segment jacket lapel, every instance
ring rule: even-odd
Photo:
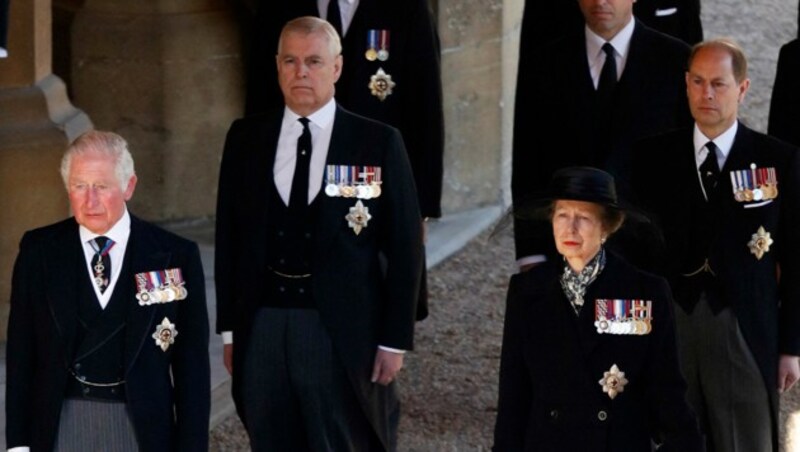
[[[168,268],[171,258],[170,253],[160,251],[160,247],[146,230],[141,221],[131,215],[131,232],[121,275],[114,295],[124,297],[126,306],[128,310],[126,335],[125,372],[129,372],[138,355],[146,341],[155,330],[155,324],[161,320],[154,317],[158,309],[153,306],[139,306],[135,296],[136,291],[134,281],[135,274],[143,272],[161,270]]]
[[[47,287],[47,300],[54,322],[64,344],[65,362],[69,362],[74,352],[77,321],[78,286],[82,278],[89,278],[85,265],[83,250],[81,246],[77,223],[73,222],[62,233],[54,236],[46,252],[48,256],[44,259],[44,274],[40,276]]]
[[[326,165],[354,165],[352,154],[344,143],[355,143],[359,141],[353,135],[353,129],[349,125],[348,117],[337,104],[331,139],[326,159]],[[318,196],[322,197],[320,201],[320,210],[316,234],[319,239],[317,244],[323,248],[342,230],[337,222],[343,221],[348,212],[341,210],[341,203],[326,195],[323,190]],[[317,251],[325,251],[323,249]]]

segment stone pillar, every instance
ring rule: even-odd
[[[446,133],[445,156],[445,177],[443,191],[443,209],[447,214],[500,203],[509,189],[509,169],[513,108],[513,99],[520,17],[523,0],[440,0],[436,3],[441,41]]]
[[[130,207],[135,214],[154,221],[170,221],[212,216],[215,212],[218,168],[226,131],[233,119],[241,115],[243,108],[244,79],[240,55],[240,36],[230,3],[223,0],[87,0],[77,13],[72,26],[72,90],[77,104],[91,115],[97,128],[115,131],[127,139],[134,157],[139,181]]]
[[[72,106],[67,96],[63,82],[51,73],[51,0],[10,1],[8,45],[8,57],[0,60],[0,191],[3,195],[0,202],[0,298],[0,341],[5,340],[12,268],[22,233],[28,229],[50,223],[65,217],[69,214],[66,193],[59,174],[60,158],[69,141],[93,126],[87,116]]]

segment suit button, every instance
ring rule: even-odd
[[[305,292],[303,288],[299,288],[298,291],[300,294],[304,294],[304,292]]]
[[[279,291],[283,293],[286,290],[285,287],[281,286],[279,287]]]
[[[81,364],[79,363],[75,363],[73,367],[74,367],[74,371],[75,369],[76,371],[80,369],[81,368]]]
[[[550,415],[551,419],[555,420],[558,419],[559,415],[559,414],[558,410],[554,410],[556,409],[550,411]]]
[[[281,258],[280,260],[279,258],[279,263],[281,264],[285,264],[285,259]]]
[[[84,387],[82,391],[84,395],[88,395],[90,392],[90,388],[88,387]]]
[[[600,421],[603,421],[607,420],[608,415],[606,411],[602,410],[598,412],[597,417]]]
[[[116,390],[115,388],[111,388],[110,392],[112,393],[110,394],[116,394]]]
[[[279,237],[283,237],[284,235],[284,231],[280,230],[276,232]]]
[[[304,236],[306,239],[310,239],[311,237],[311,233],[306,232],[304,235]]]

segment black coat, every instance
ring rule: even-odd
[[[441,202],[444,142],[444,119],[442,99],[440,43],[436,25],[427,0],[361,0],[342,43],[343,66],[341,76],[336,85],[336,100],[344,107],[353,112],[394,126],[401,132],[413,172],[422,217],[441,217]],[[253,53],[249,59],[246,114],[261,113],[284,106],[283,98],[279,89],[275,59],[280,31],[287,21],[302,16],[320,16],[316,0],[260,0],[255,21],[255,33],[251,43]],[[369,29],[389,30],[389,57],[387,61],[368,61],[365,57]],[[392,93],[382,101],[372,94],[369,88],[370,78],[382,67],[396,84]]]
[[[781,47],[778,60],[776,74],[771,97],[769,115],[768,134],[789,142],[796,146],[800,146],[800,95],[800,40],[794,39]]]
[[[210,405],[209,333],[204,276],[199,251],[196,244],[131,216],[131,230],[121,273],[111,296],[123,298],[128,305],[124,356],[127,405],[140,448],[149,451],[203,451],[208,449],[208,429]],[[22,239],[13,277],[7,348],[6,427],[7,447],[30,446],[32,452],[50,452],[54,447],[67,380],[71,378],[66,367],[75,357],[79,287],[88,277],[78,224],[71,218],[50,226],[27,232]],[[136,273],[181,268],[188,296],[183,300],[140,307],[136,298]],[[174,324],[178,334],[173,345],[163,352],[151,336],[165,316]]]
[[[773,410],[774,444],[777,444],[777,417],[778,411],[777,376],[779,354],[800,355],[800,266],[796,254],[800,247],[800,154],[795,147],[750,129],[740,123],[734,142],[723,168],[717,190],[720,196],[710,234],[698,237],[699,227],[693,219],[701,218],[708,207],[701,189],[694,153],[692,128],[679,130],[643,141],[635,147],[633,191],[644,208],[651,212],[663,231],[666,243],[665,274],[674,292],[676,302],[688,312],[697,301],[703,289],[697,279],[682,276],[701,267],[706,258],[715,274],[714,295],[721,296],[732,310],[763,377]],[[778,197],[768,202],[742,203],[734,199],[730,171],[750,169],[753,163],[758,168],[775,168],[778,182]],[[774,242],[760,260],[751,252],[748,243],[762,225]],[[698,243],[708,247],[707,253]]]
[[[525,272],[512,276],[508,292],[501,360],[498,411],[493,448],[495,452],[529,451],[634,452],[650,452],[651,440],[664,441],[661,450],[687,452],[703,450],[703,444],[694,415],[685,396],[686,384],[679,370],[671,292],[664,279],[639,271],[612,253],[607,253],[606,268],[588,288],[580,315],[576,316],[560,285],[559,276],[563,266],[563,260],[550,261]],[[595,299],[636,299],[652,301],[652,331],[645,335],[598,334],[595,324]],[[629,381],[613,400],[604,392],[599,382],[615,363]]]
[[[519,207],[527,197],[540,195],[556,170],[567,166],[586,165],[602,168],[622,180],[629,174],[630,147],[635,140],[680,126],[689,126],[692,120],[688,107],[685,83],[685,71],[689,50],[686,44],[647,27],[637,20],[631,40],[627,62],[615,90],[611,108],[599,113],[586,54],[585,35],[582,29],[540,48],[537,53],[539,60],[548,62],[546,69],[536,68],[527,78],[518,80],[513,142],[511,191],[514,205]],[[521,221],[515,222],[516,257],[555,253],[550,225],[543,222]],[[609,121],[608,130],[597,130],[598,118]],[[543,137],[564,137],[553,147]]]
[[[583,29],[585,22],[577,1],[562,1],[550,2],[538,0],[526,0],[521,26],[520,47],[520,60],[536,57],[532,52],[536,47],[554,40],[576,29]],[[702,40],[703,34],[700,13],[700,0],[637,0],[633,5],[633,15],[651,28],[682,40],[691,45]],[[527,63],[519,66],[527,67]],[[527,76],[527,72],[520,75]]]
[[[413,349],[414,320],[423,256],[420,219],[410,168],[399,133],[396,129],[337,108],[326,164],[338,165],[377,166],[382,168],[382,194],[377,198],[362,200],[372,217],[365,228],[356,236],[344,217],[357,200],[352,198],[330,197],[320,191],[318,222],[314,226],[313,273],[312,292],[322,322],[331,337],[334,349],[343,364],[368,420],[386,448],[395,443],[398,404],[395,385],[387,387],[369,382],[378,345],[405,350]],[[243,354],[247,348],[253,315],[268,294],[263,279],[268,273],[266,254],[270,216],[268,198],[273,183],[273,167],[283,112],[275,115],[257,115],[235,121],[228,132],[224,149],[219,186],[216,229],[215,274],[217,301],[217,332],[234,331],[233,396],[239,408],[243,396],[241,382]],[[386,266],[382,268],[381,256],[386,256]]]

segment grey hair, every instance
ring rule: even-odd
[[[61,162],[60,172],[65,186],[69,191],[69,182],[71,163],[74,156],[83,155],[94,152],[113,158],[115,175],[122,191],[126,190],[129,181],[135,175],[134,162],[125,139],[116,133],[104,131],[91,130],[81,135],[71,143],[65,152]]]
[[[340,55],[342,51],[341,39],[333,26],[325,20],[314,16],[304,16],[291,20],[285,24],[281,32],[277,50],[279,54],[284,38],[288,33],[297,33],[306,36],[314,34],[318,34],[326,39],[328,43],[328,47],[333,57]]]

